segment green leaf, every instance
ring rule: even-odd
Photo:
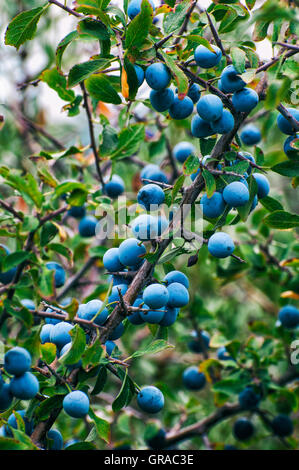
[[[125,47],[126,49],[130,50],[134,48],[140,48],[143,44],[148,35],[150,28],[152,24],[153,16],[153,10],[148,0],[142,0],[140,13],[130,22],[126,32]]]
[[[61,70],[62,57],[64,52],[66,48],[71,42],[79,37],[79,35],[77,31],[72,31],[60,41],[56,50],[56,66],[59,71]]]
[[[163,26],[163,30],[164,28],[165,35],[167,35],[179,29],[182,25],[185,19],[187,13],[190,7],[190,2],[189,0],[185,0],[176,5],[175,11],[169,13],[164,15]]]
[[[99,40],[106,40],[110,38],[110,35],[106,25],[99,20],[95,20],[91,18],[86,18],[88,19],[84,19],[78,23],[77,30],[78,31],[80,35],[87,35]]]
[[[17,49],[24,43],[28,40],[32,40],[35,35],[38,21],[45,10],[45,7],[38,7],[31,10],[24,11],[18,14],[10,23],[7,28],[5,35],[5,44],[13,46]]]
[[[138,151],[142,142],[144,141],[145,135],[145,130],[143,124],[135,124],[122,130],[119,135],[118,144],[115,150],[111,153],[110,158],[113,159],[121,159],[132,155]]]
[[[101,357],[102,356],[104,351],[103,350],[100,340],[97,338],[95,342],[91,345],[86,348],[82,357],[82,362],[84,369],[88,366],[94,366],[99,364]]]
[[[188,41],[197,45],[202,45],[208,49],[215,54],[216,54],[215,51],[212,46],[208,40],[198,35],[192,34],[191,34],[187,36]]]
[[[119,411],[124,407],[128,405],[132,398],[135,392],[135,388],[133,383],[131,379],[129,378],[128,373],[128,369],[126,369],[125,376],[120,390],[119,393],[115,399],[112,404],[112,408],[114,412],[118,412]]]
[[[48,221],[42,226],[40,238],[40,243],[42,247],[44,247],[57,235],[58,231],[58,229],[52,222]]]
[[[194,155],[190,155],[185,161],[183,165],[183,171],[184,175],[190,175],[194,173],[198,170],[199,166],[199,161],[198,157]]]
[[[56,357],[56,345],[52,343],[44,343],[46,344],[42,344],[40,349],[41,351],[42,360],[46,362],[47,364],[51,364],[54,360]]]
[[[139,357],[148,354],[155,354],[164,350],[168,349],[172,349],[174,346],[170,344],[166,341],[162,339],[155,340],[157,341],[152,342],[148,345],[142,349],[140,350],[135,351],[130,357],[125,360],[128,360],[137,357]]]
[[[294,228],[299,226],[299,215],[293,214],[280,210],[273,212],[264,218],[263,221],[267,226],[274,228],[283,230],[285,229]]]
[[[90,407],[89,411],[89,415],[93,422],[94,422],[97,432],[98,436],[107,443],[111,442],[110,441],[110,423],[103,419],[98,417],[93,411]]]
[[[30,257],[30,253],[25,251],[16,251],[16,252],[9,254],[4,260],[2,264],[2,271],[4,272],[9,270],[17,266],[26,260]]]
[[[216,190],[216,182],[214,177],[208,170],[204,169],[202,171],[202,175],[205,181],[205,183],[207,195],[208,198],[212,197],[212,196]]]
[[[257,193],[257,184],[255,178],[251,175],[249,179],[249,196],[250,194],[249,201],[243,206],[241,206],[237,208],[238,213],[240,217],[243,221],[247,220],[248,216],[250,213],[254,198]]]
[[[103,74],[97,75],[91,75],[86,81],[86,88],[92,97],[99,101],[115,104],[121,104],[121,99],[114,87],[111,84],[110,76],[109,78]]]
[[[107,155],[114,151],[117,146],[118,140],[118,135],[116,129],[112,126],[108,124],[107,123],[104,127],[102,132],[100,136],[101,140],[101,142],[99,152],[101,156]]]
[[[71,250],[67,247],[66,246],[59,243],[50,243],[47,248],[50,250],[60,254],[62,256],[69,260],[72,266],[73,258],[73,254]]]
[[[102,59],[98,59],[92,60],[78,64],[72,67],[69,73],[68,78],[68,82],[67,84],[69,88],[76,86],[79,83],[87,78],[96,71],[105,70],[109,65],[111,61],[106,59]]]
[[[59,97],[63,100],[68,101],[72,101],[76,98],[73,90],[67,90],[67,82],[65,77],[59,73],[56,68],[51,68],[53,69],[48,69],[42,72],[40,78],[43,82],[47,83],[49,87],[56,91]]]
[[[77,324],[70,330],[70,334],[72,338],[71,346],[69,350],[59,358],[59,362],[65,365],[69,365],[76,364],[81,358],[85,350],[86,342],[86,338],[84,330]]]
[[[0,442],[0,450],[28,450],[28,446],[26,443],[22,442],[21,441],[14,438],[11,438],[1,437]]]
[[[62,407],[62,403],[64,398],[67,393],[67,389],[65,394],[56,394],[53,396],[41,402],[39,406],[36,409],[35,414],[38,420],[43,421],[49,418],[50,414],[55,410],[61,409]]]
[[[269,196],[267,196],[263,198],[258,201],[270,212],[278,211],[283,210],[283,207],[280,202],[273,198]]]
[[[297,161],[289,160],[285,161],[277,164],[271,168],[271,170],[284,176],[291,177],[295,177],[299,176],[299,165]]]
[[[178,91],[178,95],[180,99],[183,99],[186,94],[187,94],[189,86],[188,80],[186,76],[182,70],[177,66],[175,60],[165,52],[161,49],[160,54],[162,55],[165,62],[168,67],[171,71],[175,79],[177,85]]]
[[[107,379],[107,370],[105,366],[101,366],[99,371],[95,385],[91,393],[91,395],[98,395],[103,389],[106,383]]]
[[[236,70],[239,74],[242,74],[245,70],[246,56],[245,52],[241,49],[237,47],[233,47],[230,52],[231,52],[231,56],[233,64]]]
[[[172,201],[174,201],[181,188],[183,187],[185,179],[185,175],[180,175],[176,181],[175,182],[173,187],[171,197],[172,195]]]
[[[68,451],[68,450],[72,451],[81,450],[97,450],[96,445],[91,442],[77,442],[77,443],[70,445],[64,448],[64,450]]]

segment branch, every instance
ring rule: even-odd
[[[173,45],[177,45],[179,42],[181,38],[181,37],[187,29],[188,23],[190,19],[192,13],[197,3],[197,0],[193,0],[186,14],[182,25],[178,33],[178,34],[173,43]]]
[[[282,47],[293,50],[297,52],[299,52],[299,46],[291,44],[278,42],[273,43]]]
[[[232,62],[232,61],[225,51],[221,40],[215,27],[207,10],[205,10],[206,15],[208,20],[211,31],[217,46],[218,46],[224,56],[226,57],[227,63],[231,64]]]
[[[70,14],[77,17],[78,18],[84,18],[84,15],[82,15],[78,13],[74,10],[62,4],[56,0],[48,0],[48,3],[53,4],[54,4],[62,9],[66,11]]]
[[[67,282],[63,288],[59,293],[57,297],[57,301],[63,298],[68,292],[71,289],[75,286],[76,286],[79,281],[86,272],[93,266],[96,261],[97,257],[92,257],[88,259],[88,260],[78,272]]]
[[[277,105],[277,110],[282,114],[285,119],[286,119],[291,123],[294,130],[294,132],[299,130],[299,123],[287,110],[281,103],[278,107]]]
[[[97,149],[94,132],[92,120],[92,116],[90,108],[88,102],[88,97],[85,86],[84,82],[81,82],[80,85],[83,95],[84,106],[86,113],[88,121],[89,133],[90,137],[91,147],[93,151],[95,160],[96,168],[98,176],[103,188],[104,188],[105,184],[103,178],[102,172],[100,166],[100,160]]]
[[[17,212],[12,206],[2,200],[0,200],[0,206],[4,207],[2,208],[14,215],[14,217],[15,217],[21,221],[23,221],[24,217],[22,213]]]

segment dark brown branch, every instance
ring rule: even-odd
[[[208,20],[211,31],[217,46],[218,46],[222,53],[225,58],[226,56],[227,63],[231,64],[232,62],[232,61],[225,51],[221,40],[215,27],[207,10],[205,10],[206,15]]]
[[[294,133],[299,130],[299,123],[288,111],[281,103],[278,107],[277,105],[277,110],[282,114],[284,118],[288,120],[291,124],[294,130]]]
[[[84,15],[82,15],[78,13],[74,10],[62,4],[56,0],[49,0],[47,1],[51,4],[54,4],[67,12],[72,15],[77,17],[78,18],[84,18]]]
[[[104,188],[105,185],[100,165],[100,159],[98,154],[97,147],[95,139],[94,130],[92,120],[92,116],[88,101],[88,97],[84,82],[81,82],[80,85],[83,95],[83,100],[88,122],[89,132],[90,137],[91,147],[93,151],[95,160],[96,168],[98,176],[103,188]]]
[[[0,206],[3,206],[1,207],[15,216],[13,217],[15,217],[21,221],[23,221],[24,217],[22,213],[17,212],[12,206],[0,199]]]
[[[181,37],[187,29],[190,18],[193,11],[197,3],[197,0],[193,0],[186,14],[182,25],[178,33],[178,34],[173,43],[173,45],[177,45],[180,41]]]

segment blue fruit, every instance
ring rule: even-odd
[[[241,441],[249,439],[253,435],[254,431],[254,427],[251,421],[246,418],[239,418],[239,420],[238,418],[234,424],[233,431],[233,432],[236,439]]]
[[[156,218],[157,235],[160,236],[167,229],[169,225],[169,221],[167,220],[165,216],[161,215],[158,215]]]
[[[48,431],[47,436],[47,449],[50,450],[62,450],[63,448],[63,439],[62,435],[59,430],[54,429],[52,429]]]
[[[189,295],[188,291],[185,286],[180,283],[176,282],[172,282],[174,283],[169,284],[167,288],[169,294],[169,298],[167,304],[167,306],[176,308],[180,308],[183,307],[188,304],[189,300]]]
[[[168,286],[173,283],[178,283],[182,284],[187,290],[189,287],[189,281],[186,275],[180,271],[174,270],[175,271],[170,271],[164,278],[163,280],[166,284]]]
[[[118,285],[113,287],[109,296],[108,301],[110,303],[114,302],[118,302],[120,300],[119,291],[119,289],[123,297],[127,291],[128,287],[128,285],[126,284],[120,284]]]
[[[53,262],[47,262],[46,265],[47,269],[52,270],[54,270],[54,277],[55,287],[60,287],[64,285],[66,278],[65,270],[64,269],[59,263]]]
[[[45,324],[44,326],[43,324],[40,334],[40,340],[42,344],[49,343],[50,341],[51,330],[53,329],[54,325],[52,324]]]
[[[224,188],[223,193],[223,198],[226,203],[230,206],[233,207],[237,207],[244,206],[249,200],[250,196],[249,191],[245,184],[242,182],[236,181],[229,184]]]
[[[244,409],[249,410],[257,407],[261,399],[260,395],[256,393],[252,387],[248,386],[240,393],[238,398],[240,406]]]
[[[231,355],[230,357],[225,346],[221,346],[223,347],[218,348],[217,353],[217,358],[220,360],[224,360],[224,361],[228,360],[232,360],[232,359]]]
[[[111,332],[111,334],[109,336],[109,341],[113,341],[119,339],[122,335],[124,332],[124,326],[122,322]]]
[[[298,160],[299,158],[299,150],[292,147],[291,144],[295,139],[299,139],[299,133],[298,133],[295,135],[290,136],[285,140],[284,145],[284,151],[288,158],[291,159]]]
[[[222,57],[222,53],[221,51],[217,46],[211,45],[212,48],[215,52],[210,51],[208,48],[202,45],[198,45],[200,46],[197,46],[194,53],[194,57],[197,64],[199,66],[202,68],[211,68],[217,65],[220,61]]]
[[[127,11],[128,15],[131,20],[135,18],[140,12],[141,10],[141,6],[142,0],[131,0],[128,5],[128,9]],[[149,0],[150,5],[152,6],[153,10],[155,10],[155,8],[154,4],[152,0]]]
[[[4,367],[6,371],[10,374],[18,376],[21,375],[30,369],[31,365],[31,356],[29,352],[25,349],[21,347],[14,347],[5,354],[4,359]]]
[[[197,83],[193,83],[189,88],[187,95],[191,98],[194,104],[197,103],[200,98],[201,94],[201,90],[199,85]]]
[[[14,279],[16,272],[16,268],[13,268],[9,270],[4,272],[0,272],[0,283],[7,284],[9,284]],[[10,255],[10,251],[5,245],[1,244],[0,243],[0,247],[3,249],[0,251],[4,251],[6,255]]]
[[[104,189],[104,193],[113,199],[119,197],[124,192],[125,188],[124,182],[122,178],[118,175],[114,174],[109,182],[105,184]]]
[[[10,384],[8,384],[4,383],[0,389],[0,411],[2,412],[9,408],[11,405],[13,399],[13,395],[11,393],[10,388]]]
[[[72,206],[68,211],[67,213],[68,215],[77,219],[80,219],[84,217],[86,212],[86,210],[84,206]]]
[[[191,126],[191,132],[194,137],[200,138],[204,138],[214,134],[214,132],[209,122],[203,120],[200,116],[196,115],[192,117]]]
[[[173,103],[174,99],[174,95],[173,91],[169,88],[164,88],[166,89],[158,90],[151,90],[150,95],[150,101],[152,106],[156,111],[161,112],[167,111],[171,106]]]
[[[202,207],[203,215],[206,217],[211,218],[215,218],[221,215],[223,212],[225,208],[225,202],[224,202],[222,194],[219,192],[215,192],[209,199],[207,195],[204,195],[201,199],[200,203]]]
[[[167,304],[169,298],[169,294],[167,289],[164,285],[156,283],[150,285],[146,287],[143,293],[143,301],[147,304],[149,308],[158,309],[159,309]]]
[[[35,308],[35,303],[30,299],[23,299],[20,301],[23,306],[24,307],[28,309],[29,310],[30,310],[34,311],[36,307]]]
[[[15,429],[19,429],[18,428],[17,420],[14,413],[12,413],[9,417],[7,421],[7,425],[5,428],[5,432],[6,436],[10,437],[14,436],[12,432],[9,428],[9,426]],[[31,435],[33,431],[33,422],[28,419],[25,415],[26,415],[26,410],[18,410],[17,412],[21,417],[24,422],[25,426],[25,432],[27,435]]]
[[[229,235],[223,232],[217,232],[210,237],[208,243],[208,249],[211,254],[215,257],[220,258],[224,258],[231,255],[233,252],[235,247],[233,241]]]
[[[248,113],[249,112],[256,107],[259,101],[259,99],[258,95],[254,90],[250,88],[245,87],[241,90],[237,91],[233,94],[232,101],[233,105],[238,112],[244,112]]]
[[[166,65],[160,62],[152,64],[146,68],[145,74],[145,78],[147,83],[152,89],[157,90],[161,90],[165,88],[169,85],[171,78],[170,72]]]
[[[132,231],[135,237],[141,240],[151,240],[156,238],[158,234],[158,227],[157,218],[151,215],[147,214],[142,214],[132,221],[131,226]]]
[[[61,321],[61,320],[53,318],[46,318],[45,320],[46,324],[50,324],[54,325],[60,323]],[[47,308],[46,311],[47,312],[51,313],[55,313],[51,308]]]
[[[38,393],[39,389],[39,383],[36,377],[30,372],[26,372],[22,375],[13,377],[10,383],[10,391],[13,396],[20,399],[27,400],[32,399]]]
[[[138,325],[143,324],[144,322],[140,315],[140,312],[138,311],[134,311],[127,317],[131,324]],[[134,307],[138,307],[142,305],[143,303],[143,299],[139,297],[134,301],[133,306]],[[142,306],[141,308],[143,308]]]
[[[296,328],[299,324],[299,310],[295,307],[291,305],[286,305],[280,309],[278,317],[283,327],[290,328]]]
[[[144,81],[145,75],[144,71],[142,67],[136,64],[134,64],[134,68],[136,73],[138,83],[138,87],[140,87]]]
[[[214,133],[225,134],[226,134],[232,131],[234,127],[235,123],[234,118],[230,111],[224,109],[222,115],[218,120],[211,122],[211,126],[214,132]]]
[[[152,210],[156,210],[165,200],[165,196],[164,192],[161,187],[155,184],[148,184],[140,189],[137,196],[137,200],[140,205],[148,211]]]
[[[81,418],[85,417],[89,410],[89,399],[87,395],[81,391],[77,390],[71,392],[64,397],[63,404],[63,408],[66,413],[70,416],[76,418]]]
[[[98,299],[94,299],[84,304],[84,309],[81,309],[83,310],[77,312],[77,317],[85,319],[91,321],[103,306],[103,302]],[[103,309],[101,313],[96,317],[95,322],[96,324],[101,325],[106,321],[108,314],[108,313],[107,309]]]
[[[236,70],[233,65],[228,65],[228,66],[224,68],[221,74],[221,86],[223,90],[227,93],[233,93],[240,90],[244,88],[246,84],[245,83],[240,76]]]
[[[223,105],[221,99],[217,96],[212,94],[208,94],[199,99],[197,106],[197,111],[200,117],[204,120],[210,122],[215,121],[221,118],[223,111]]]
[[[50,342],[54,343],[57,347],[58,349],[62,349],[64,345],[70,342],[71,342],[71,337],[69,333],[69,332],[73,327],[70,323],[64,322],[60,322],[56,324],[55,324],[51,330],[50,333]]]
[[[253,176],[255,178],[257,185],[258,189],[257,190],[257,195],[259,199],[266,197],[269,194],[270,190],[270,185],[269,181],[266,176],[260,173],[254,173]]]
[[[187,142],[183,141],[175,145],[173,149],[173,155],[175,159],[181,163],[184,163],[187,158],[191,155],[195,153],[196,150],[194,146],[189,142]]]
[[[144,322],[151,324],[159,324],[162,319],[163,319],[165,312],[165,307],[158,308],[160,309],[158,310],[150,310],[150,307],[146,304],[145,304],[141,307],[149,311],[140,311],[140,316]]]
[[[111,356],[111,355],[113,351],[116,346],[116,344],[112,341],[106,341],[105,346],[107,355],[110,356]]]
[[[204,374],[200,372],[199,372],[198,368],[194,366],[190,366],[184,371],[183,376],[183,383],[186,388],[192,390],[198,390],[202,389],[205,385],[206,383],[206,379]]]
[[[95,232],[98,221],[94,216],[90,215],[91,216],[86,216],[81,219],[78,228],[80,236],[86,238],[95,236]]]
[[[121,271],[124,267],[122,263],[120,262],[119,257],[119,249],[117,248],[111,248],[106,251],[103,257],[103,261],[104,267],[108,270],[106,271],[115,272]]]
[[[152,449],[155,450],[162,449],[167,446],[167,443],[165,437],[166,437],[166,433],[164,429],[159,429],[153,436],[146,440],[146,444]]]
[[[137,398],[137,402],[139,407],[145,412],[153,414],[159,412],[164,406],[164,397],[162,392],[157,388],[153,386],[147,386],[142,388],[140,392],[138,393]]]
[[[277,118],[277,124],[280,130],[284,133],[288,135],[291,135],[296,133],[296,132],[291,123],[281,114],[279,114]],[[291,108],[287,108],[287,110],[291,115],[291,116],[299,122],[299,109]]]
[[[282,414],[278,414],[272,421],[272,428],[276,436],[285,437],[289,436],[293,433],[294,429],[294,427],[292,421],[289,416]]]
[[[121,263],[125,266],[133,267],[138,265],[142,261],[140,257],[146,253],[146,249],[144,245],[140,241],[135,238],[129,238],[121,243],[119,247],[119,258]]]
[[[168,183],[168,181],[167,177],[164,172],[160,169],[158,165],[152,164],[147,164],[142,170],[140,174],[140,178],[148,179],[153,181],[154,182]],[[144,185],[149,184],[151,183],[149,182],[144,181],[143,183]]]
[[[241,141],[246,145],[250,146],[253,145],[258,144],[261,140],[261,133],[259,129],[254,125],[252,124],[247,124],[242,130],[240,134]]]
[[[179,309],[178,308],[174,308],[166,307],[165,310],[165,312],[161,321],[159,322],[160,326],[168,327],[172,325],[176,321],[179,311]]]
[[[194,330],[191,334],[191,335],[193,339],[192,340],[188,342],[188,348],[193,352],[198,354],[209,348],[210,338],[209,334],[205,331],[200,331],[200,339],[198,333]]]
[[[172,119],[179,120],[184,119],[191,115],[192,114],[194,105],[192,99],[187,96],[180,100],[177,94],[174,98],[173,102],[169,109],[169,114]]]

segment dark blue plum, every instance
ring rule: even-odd
[[[198,45],[200,46],[197,46],[194,53],[194,57],[196,62],[199,67],[208,69],[213,67],[217,65],[220,61],[222,57],[222,53],[221,51],[217,46],[211,45],[211,47],[214,51],[214,52],[210,50],[206,47],[202,45]]]
[[[209,239],[208,244],[208,249],[211,254],[215,257],[220,258],[224,258],[231,255],[233,252],[235,247],[232,238],[227,234],[223,232],[216,232],[216,233],[212,235]]]
[[[166,89],[158,90],[151,90],[150,95],[150,101],[153,108],[158,112],[162,112],[166,111],[170,108],[174,101],[174,95],[173,91],[169,88],[164,88]]]
[[[158,413],[164,406],[164,397],[162,392],[157,388],[153,386],[146,386],[141,389],[137,396],[137,402],[139,407],[144,411],[151,414]]]

